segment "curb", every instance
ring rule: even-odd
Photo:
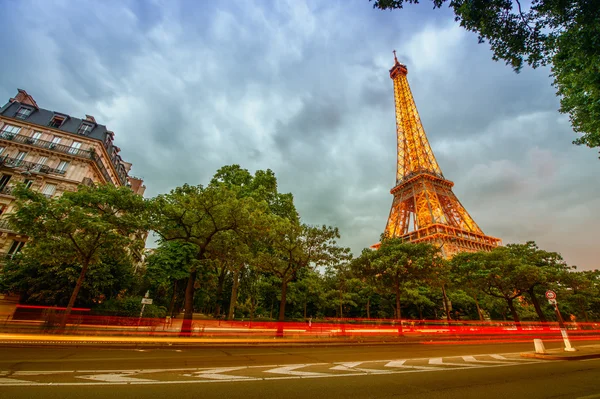
[[[548,354],[526,353],[521,353],[520,356],[524,358],[531,358],[547,360],[567,360],[565,361],[580,360],[593,359],[600,358],[600,353],[592,353],[577,355]]]

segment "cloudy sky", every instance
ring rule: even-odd
[[[377,240],[385,225],[393,197],[388,192],[395,182],[395,127],[392,83],[387,72],[393,63],[392,49],[408,67],[410,84],[428,137],[445,176],[456,183],[453,190],[485,233],[502,238],[504,243],[535,240],[542,248],[561,252],[568,262],[582,269],[600,268],[597,249],[600,232],[599,162],[596,151],[570,144],[575,137],[567,118],[557,112],[558,104],[547,69],[514,73],[502,63],[493,62],[487,45],[477,45],[477,37],[460,29],[449,10],[432,10],[429,1],[394,12],[374,10],[368,0],[310,0],[168,1],[0,0],[0,102],[5,103],[20,88],[27,90],[42,107],[81,117],[88,113],[114,131],[124,158],[134,164],[132,173],[145,179],[148,197],[165,192],[183,183],[204,184],[220,166],[235,163],[251,170],[271,168],[277,175],[281,192],[292,192],[304,222],[335,225],[341,229],[343,243],[357,253]]]

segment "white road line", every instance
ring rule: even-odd
[[[8,378],[4,378],[0,377],[0,386],[4,386],[9,385],[7,386],[18,385],[27,385],[31,383],[31,381],[20,380],[16,379]]]
[[[235,367],[217,368],[206,370],[201,371],[189,374],[183,374],[183,376],[192,377],[197,377],[210,379],[217,380],[231,380],[250,379],[250,377],[221,374],[222,373],[240,370],[249,368],[244,366],[242,367]]]
[[[507,361],[495,360],[491,361],[487,360],[481,360],[477,359],[473,356],[462,356],[462,358],[465,362],[474,363],[498,364],[518,364],[514,361]]]
[[[386,370],[376,369],[362,368],[356,367],[367,362],[346,362],[330,368],[330,370],[351,371],[360,372],[370,374],[388,374],[393,372]]]
[[[424,371],[443,370],[444,368],[435,367],[421,366],[417,366],[405,365],[406,360],[398,360],[396,361],[391,361],[387,363],[384,367],[402,368],[409,369],[420,370]]]
[[[312,372],[304,371],[296,371],[296,369],[310,366],[321,365],[325,365],[328,363],[317,363],[313,364],[307,364],[291,365],[279,367],[272,369],[263,371],[267,373],[290,375],[295,376],[324,376],[329,374],[323,373]]]
[[[139,383],[140,382],[153,382],[156,380],[152,380],[140,378],[132,378],[130,377],[137,374],[131,373],[111,373],[109,374],[102,374],[82,376],[78,376],[75,378],[94,380],[94,381],[111,382]]]
[[[428,363],[431,365],[444,365],[451,366],[472,367],[486,367],[482,365],[477,365],[465,363],[445,363],[443,362],[443,358],[439,357],[441,358],[431,358]]]
[[[501,355],[497,354],[490,354],[489,356],[496,359],[510,361],[521,363],[525,362],[529,362],[536,363],[543,362],[546,361],[542,359],[524,358],[520,357],[512,358],[507,358]],[[516,353],[519,355],[521,354]]]

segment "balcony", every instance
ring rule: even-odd
[[[16,232],[12,226],[9,223],[7,219],[0,219],[0,230],[11,232]]]
[[[0,188],[0,195],[7,195],[12,196],[13,187],[9,187],[5,185],[5,186]]]
[[[63,145],[51,142],[17,134],[17,135],[5,132],[0,133],[0,138],[5,140],[12,141],[18,143],[30,145],[40,148],[43,148],[67,154],[79,157],[90,158],[90,151],[78,149]]]
[[[21,160],[16,158],[6,156],[4,157],[0,157],[0,167],[14,168],[18,168],[23,169],[30,172],[37,173],[64,175],[66,170],[60,170],[55,168],[51,168],[45,165],[40,164]]]
[[[97,155],[92,149],[88,150],[79,149],[64,145],[59,144],[22,135],[5,132],[0,132],[0,139],[4,140],[32,146],[58,152],[72,156],[93,160],[107,182],[112,182],[110,175],[103,163],[100,156]],[[122,176],[117,174],[122,185],[127,184],[127,176]]]

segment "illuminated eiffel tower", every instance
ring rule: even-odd
[[[394,51],[395,64],[390,71],[390,76],[393,81],[395,102],[397,139],[397,164],[396,185],[390,190],[394,198],[390,213],[384,233],[386,237],[400,237],[409,242],[427,242],[440,246],[445,257],[450,259],[455,253],[489,250],[501,244],[501,240],[484,234],[459,201],[452,191],[454,183],[445,179],[429,144],[424,130],[408,83],[406,66],[398,62]],[[378,249],[379,243],[371,246]]]

